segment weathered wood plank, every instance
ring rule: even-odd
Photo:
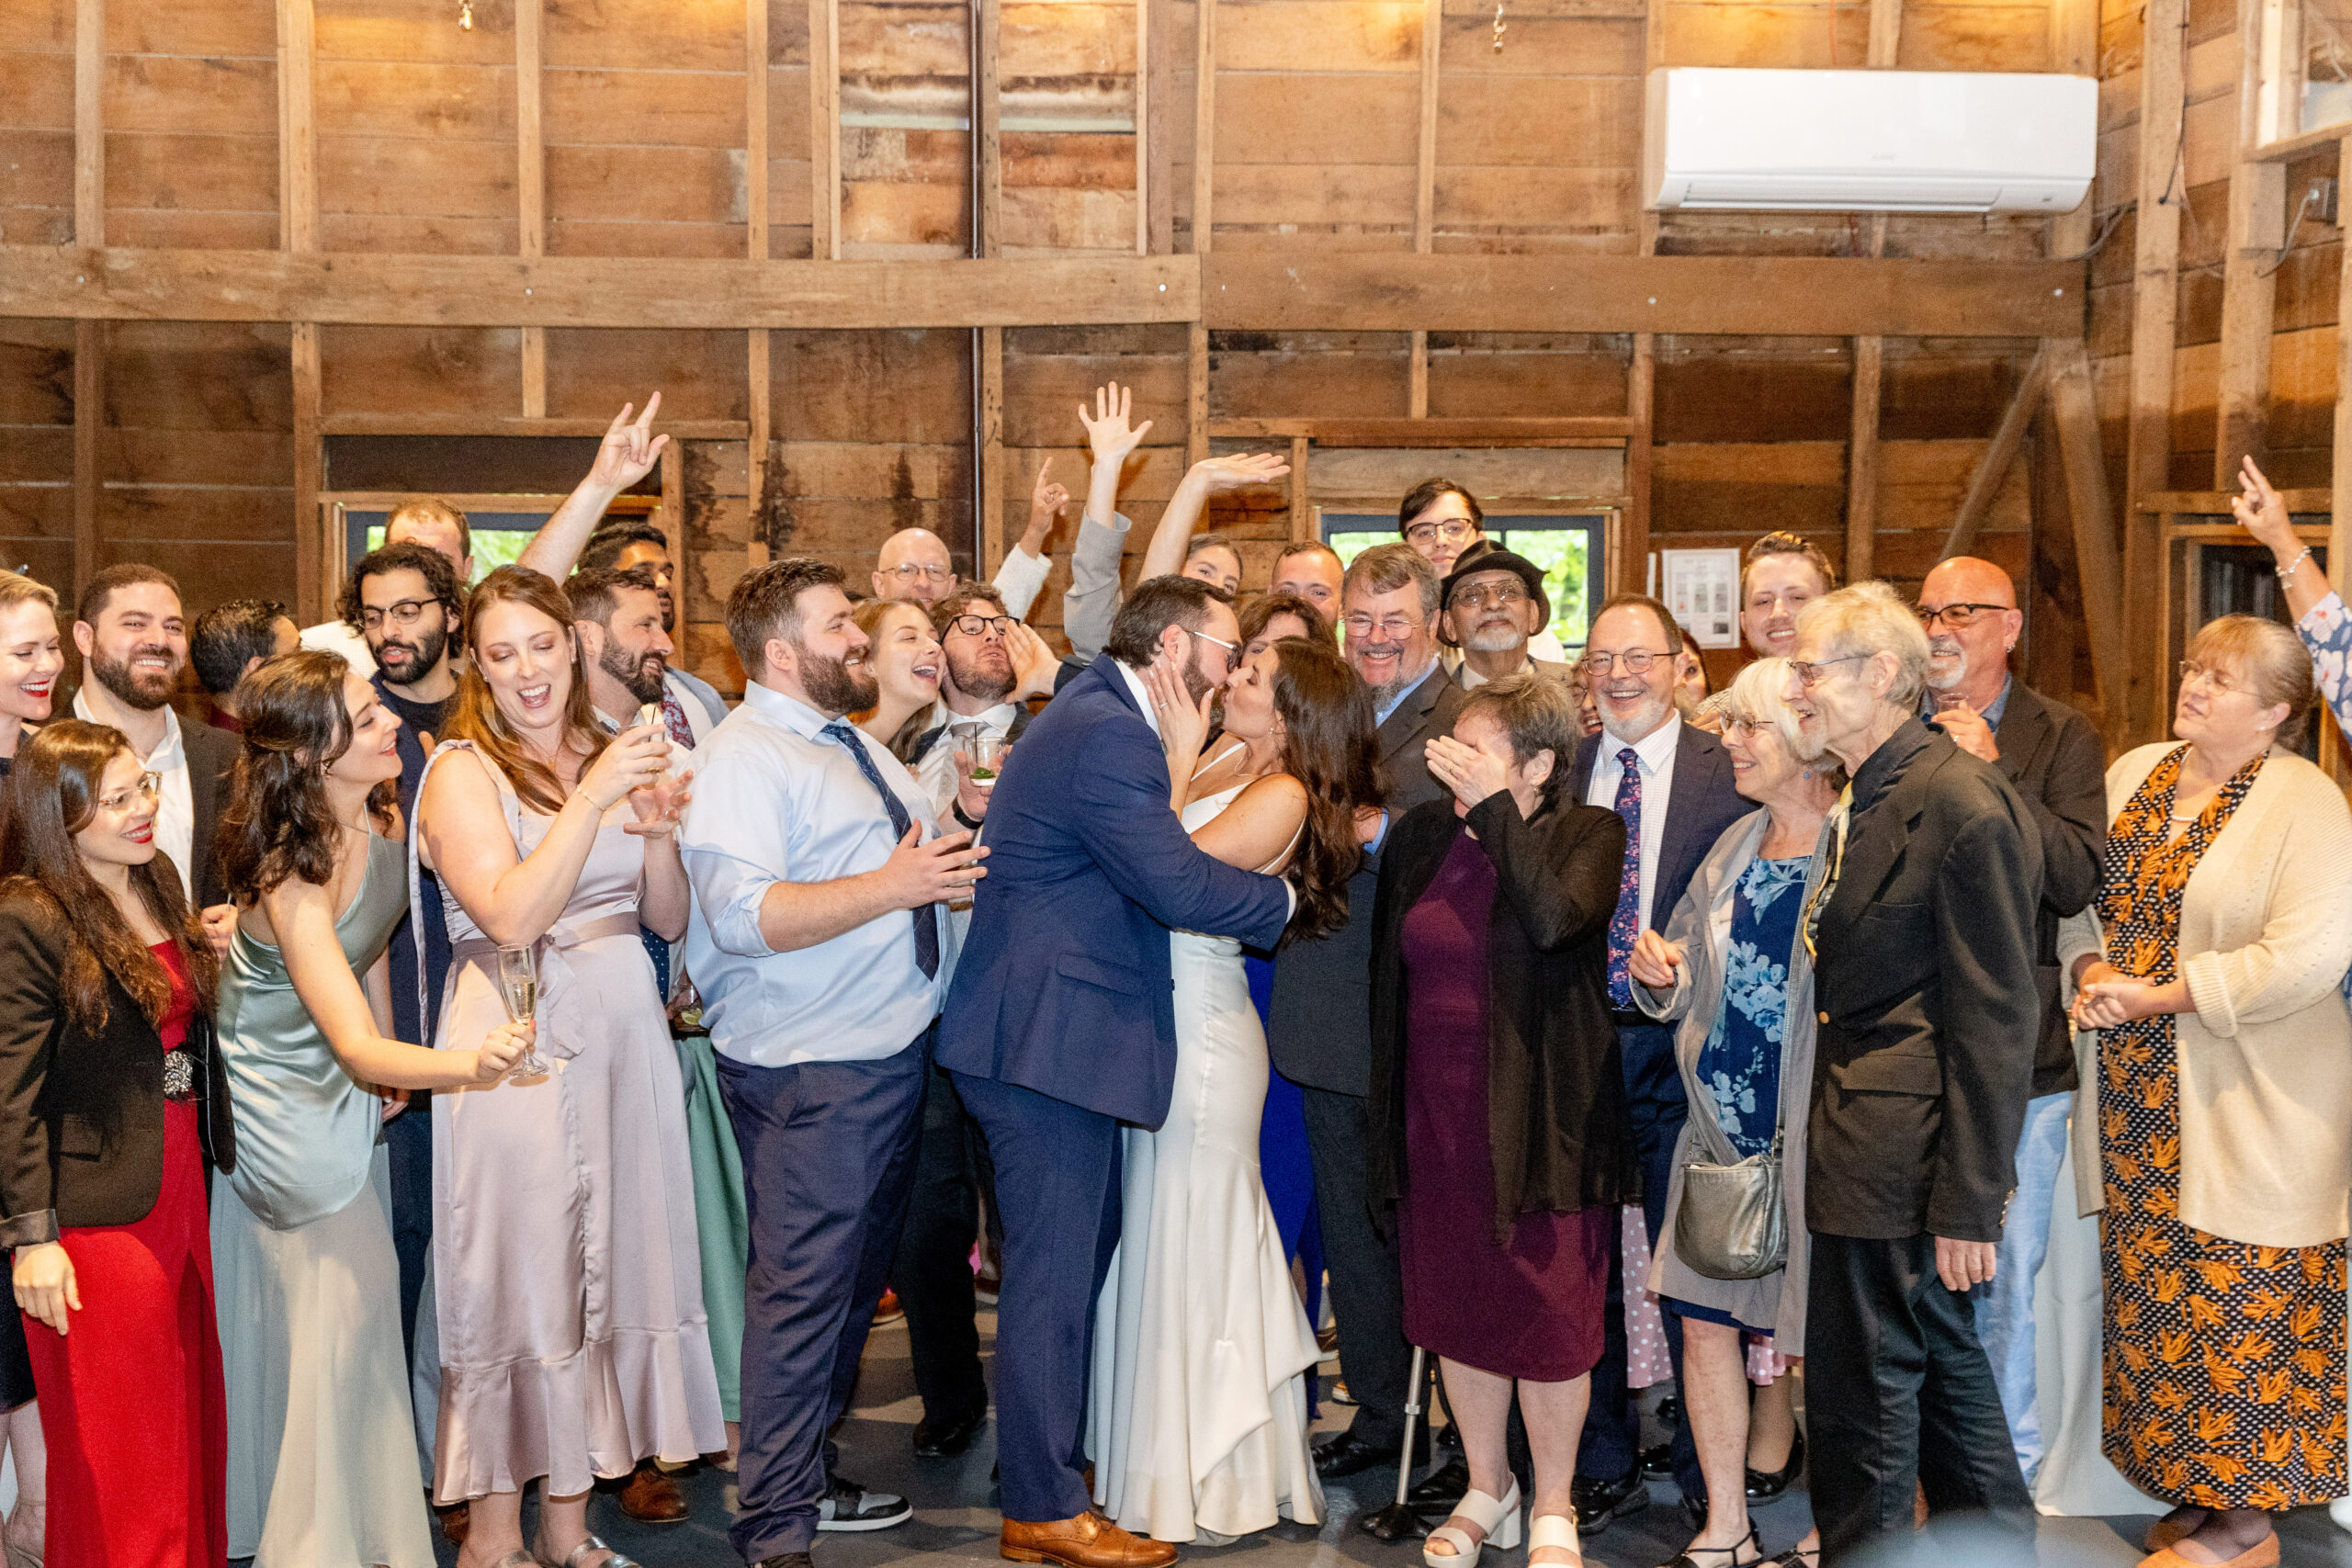
[[[1944,546],[1944,558],[1968,554],[2001,491],[2044,393],[2051,356],[2045,348],[2031,361],[2007,410],[1975,467]]]

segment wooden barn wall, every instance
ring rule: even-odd
[[[1868,7],[1799,0],[1537,0],[1508,6],[1498,47],[1491,4],[1442,0],[1436,60],[1425,73],[1423,6],[1400,0],[1222,0],[1215,17],[1210,231],[1195,214],[1197,6],[1173,0],[999,0],[1002,254],[1197,250],[1414,249],[1424,75],[1436,105],[1427,247],[1438,252],[1853,254],[1871,246],[1869,221],[1810,216],[1643,215],[1636,192],[1643,73],[1649,63],[1825,66],[1862,62]],[[767,255],[809,256],[821,201],[808,0],[767,0],[764,167],[756,168],[745,11],[713,0],[475,0],[471,30],[457,27],[455,0],[315,0],[318,243],[328,251],[732,257],[759,243],[752,182],[763,185]],[[322,413],[465,423],[523,414],[541,377],[548,418],[599,418],[660,387],[666,418],[769,423],[763,450],[739,437],[683,442],[689,662],[732,684],[718,614],[732,581],[761,553],[819,553],[861,576],[892,528],[933,527],[968,565],[975,551],[975,333],[952,330],[769,333],[763,412],[742,332],[322,327]],[[256,585],[290,595],[294,419],[285,329],[146,323],[108,329],[102,559],[139,551],[185,570],[193,609]],[[117,244],[267,247],[279,236],[275,0],[107,0],[105,240]],[[1737,544],[1771,526],[1797,528],[1842,558],[1854,346],[1845,340],[1657,338],[1651,547]],[[839,254],[963,255],[972,243],[971,6],[952,0],[837,0]],[[1080,497],[1086,476],[1077,403],[1106,379],[1131,385],[1151,429],[1125,493],[1136,553],[1182,473],[1192,428],[1186,328],[1009,328],[1002,333],[1003,540],[1018,536],[1040,464]],[[1929,563],[2033,344],[1888,340],[1881,423],[1879,570],[1907,583]],[[74,234],[74,0],[10,0],[0,21],[0,240],[64,244]],[[70,584],[74,327],[0,322],[0,550]],[[1417,346],[1406,333],[1215,333],[1206,343],[1210,418],[1408,414]],[[1432,333],[1419,349],[1430,416],[1630,415],[1630,334]],[[2290,479],[2325,472],[2333,228],[2312,231],[2281,273],[2273,442]],[[2037,70],[2052,61],[2047,5],[1909,1],[1897,63],[1916,69]],[[2072,552],[2035,528],[2039,438],[2007,480],[1978,547],[2037,586],[2036,609],[2068,602]],[[1885,224],[1885,254],[2018,259],[2047,254],[2046,221],[1910,217]],[[2111,464],[2123,451],[2115,355],[2129,334],[2130,215],[2102,249],[2090,319]],[[2135,14],[2109,0],[2101,201],[2129,188]],[[1241,535],[1253,587],[1290,528],[1286,489],[1219,506],[1212,521]],[[2182,465],[2212,314],[2199,273],[2182,279]],[[542,223],[524,233],[527,115],[516,62],[536,16]],[[2234,92],[2233,21],[2216,0],[2197,0],[2197,79]],[[1057,632],[1075,502],[1035,622]],[[1148,90],[1153,181],[1139,191],[1136,127]],[[2188,161],[2202,171],[2216,154],[2192,114]],[[2192,184],[2194,221],[2218,235],[2211,192]]]

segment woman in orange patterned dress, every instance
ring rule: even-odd
[[[2310,661],[2290,630],[2266,619],[2230,615],[2203,628],[2184,661],[2172,743],[2138,748],[2109,767],[2110,826],[2104,887],[2096,905],[2104,949],[2070,954],[2080,987],[2075,1021],[2098,1033],[2096,1071],[2086,1072],[2075,1115],[2078,1181],[2086,1209],[2100,1208],[2104,1283],[2102,1438],[2105,1454],[2140,1489],[2177,1505],[2150,1533],[2145,1568],[2215,1564],[2257,1568],[2280,1561],[2271,1514],[2334,1498],[2346,1491],[2346,1236],[2352,1197],[2352,1028],[2339,987],[2352,954],[2352,905],[2341,892],[2352,866],[2352,812],[2326,775],[2294,753],[2314,697]]]

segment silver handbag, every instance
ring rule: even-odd
[[[1770,1150],[1728,1166],[1692,1160],[1684,1166],[1681,1199],[1675,1221],[1674,1246],[1679,1258],[1699,1274],[1715,1280],[1742,1280],[1762,1278],[1784,1267],[1788,1241],[1781,1159],[1782,1134],[1778,1128]]]

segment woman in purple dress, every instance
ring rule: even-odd
[[[1581,1568],[1570,1495],[1592,1367],[1600,1358],[1610,1249],[1616,1245],[1620,1206],[1633,1192],[1632,1139],[1606,987],[1608,930],[1619,896],[1626,833],[1615,812],[1578,805],[1561,789],[1579,729],[1573,696],[1558,681],[1528,674],[1482,685],[1462,707],[1452,736],[1430,740],[1429,769],[1453,795],[1419,806],[1395,826],[1384,848],[1374,931],[1370,1197],[1376,1208],[1396,1203],[1408,1338],[1439,1356],[1470,1469],[1470,1490],[1423,1551],[1429,1568],[1471,1568],[1487,1540],[1507,1551],[1520,1541],[1520,1493],[1506,1459],[1506,1427],[1515,1385],[1534,1464],[1529,1542],[1531,1568]]]

